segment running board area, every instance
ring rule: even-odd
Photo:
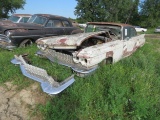
[[[16,65],[20,64],[19,65],[23,75],[31,79],[41,83],[41,85],[43,92],[44,92],[51,95],[57,94],[61,92],[69,86],[75,81],[74,76],[74,75],[71,76],[64,80],[65,81],[60,82],[60,83],[55,81],[52,77],[47,74],[47,71],[41,68],[39,68],[35,66],[31,65],[27,63],[26,62],[22,56],[23,55],[16,56],[18,55],[14,55],[15,58],[11,60],[11,64],[12,63]]]

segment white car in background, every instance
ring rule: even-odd
[[[160,33],[160,26],[158,26],[155,30],[154,32],[156,33]]]
[[[84,23],[85,24],[79,24],[80,27],[84,28],[88,25]]]
[[[139,26],[134,26],[136,30],[136,32],[146,32],[148,30],[146,28],[142,28]]]

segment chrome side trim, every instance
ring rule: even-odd
[[[20,56],[15,55],[14,57],[16,57],[10,61],[12,62],[12,63],[17,65],[19,64],[23,75],[31,79],[41,83],[41,85],[43,92],[44,92],[51,95],[57,94],[61,92],[68,87],[75,81],[74,76],[75,75],[73,75],[69,77],[63,81],[59,83],[60,82],[55,81],[52,77],[47,74],[47,71],[41,68],[36,67],[32,65],[26,63],[21,54]]]
[[[43,35],[29,35],[25,36],[12,36],[10,37],[15,39],[16,38],[22,38],[35,37],[41,37]]]

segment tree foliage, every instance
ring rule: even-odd
[[[139,0],[114,0],[110,1],[112,0],[103,0],[104,2],[105,10],[108,14],[107,19],[107,21],[117,22],[130,23],[133,18],[136,14],[137,12],[138,14],[138,6]]]
[[[101,22],[102,21],[111,22],[115,22],[128,23],[134,25],[139,25],[145,27],[154,27],[159,25],[160,23],[160,0],[117,0],[75,0],[77,1],[77,5],[75,9],[75,14],[78,18],[78,22],[82,22],[97,21]]]
[[[97,21],[104,21],[105,17],[105,9],[102,7],[104,7],[101,1],[102,0],[75,0],[79,3],[78,4],[75,9],[76,9],[75,11],[75,15],[77,15],[77,16],[81,22],[92,21],[92,22]]]
[[[120,22],[124,22],[122,23],[128,22],[126,23],[130,22],[133,17],[134,16],[138,14],[138,6],[139,0],[111,0],[113,1],[109,0],[75,0],[77,1],[77,5],[75,9],[75,14],[79,19],[80,20],[84,22],[91,21],[103,21]]]
[[[8,17],[9,12],[10,13],[14,13],[17,9],[23,8],[23,7],[25,4],[25,0],[0,0],[0,18],[4,18]]]
[[[141,16],[141,22],[143,26],[150,27],[156,27],[159,23],[160,25],[160,0],[144,0],[141,4],[141,10],[140,14]]]

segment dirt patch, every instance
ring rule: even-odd
[[[33,84],[29,87],[20,91],[18,91],[16,90],[16,86],[11,83],[12,82],[6,82],[4,86],[0,86],[0,120],[39,120],[43,119],[39,116],[32,116],[31,114],[32,112],[30,111],[33,111],[37,104],[45,104],[46,102],[46,100],[50,99],[50,96],[46,94],[41,92],[39,86],[39,84],[35,83]]]
[[[145,37],[147,38],[156,39],[160,39],[160,34],[146,34]]]

